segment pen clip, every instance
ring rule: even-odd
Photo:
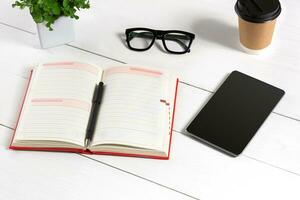
[[[95,85],[94,93],[92,101],[92,103],[100,103],[101,99],[101,91],[99,91],[103,89],[103,82],[99,82],[101,83]]]

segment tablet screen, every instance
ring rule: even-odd
[[[279,101],[284,94],[284,91],[280,89],[237,71],[233,71],[228,77],[217,91],[189,125],[187,128],[187,132],[191,135],[205,142],[234,156],[239,155],[243,150]]]

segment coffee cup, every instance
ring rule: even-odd
[[[246,52],[256,54],[261,52],[267,48],[271,43],[276,22],[277,17],[281,14],[281,6],[279,0],[237,0],[235,6],[235,10],[240,19],[238,19],[239,25],[239,33],[240,41],[241,45]]]

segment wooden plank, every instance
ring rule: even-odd
[[[31,33],[35,33],[37,32],[35,23],[34,22],[30,14],[28,9],[21,10],[17,8],[12,8],[12,4],[16,1],[8,0],[1,0],[0,3],[1,10],[0,15],[0,23],[7,24],[11,26],[16,27],[22,30],[27,31]]]
[[[300,148],[298,144],[300,140],[300,122],[272,113],[270,115],[258,131],[254,138],[251,141],[242,154],[284,169],[300,175]],[[208,92],[195,88],[189,86],[184,84],[180,84],[177,110],[175,120],[175,130],[184,133],[187,125],[208,101],[212,94]]]
[[[275,166],[295,173],[299,173],[299,166],[300,160],[298,155],[300,151],[297,143],[299,134],[299,123],[289,119],[284,118],[275,114],[272,114],[248,146],[240,158],[231,158],[220,153],[179,133],[175,133],[172,148],[170,161],[161,161],[127,158],[112,157],[108,156],[92,156],[92,158],[109,164],[155,181],[200,198],[205,194],[209,200],[213,195],[208,190],[217,186],[213,183],[208,180],[215,179],[219,182],[225,182],[228,177],[227,173],[231,174],[231,181],[226,185],[230,186],[243,177],[248,180],[253,184],[258,177],[279,177],[283,183],[281,192],[291,192],[296,195],[293,191],[289,191],[288,187],[294,188],[287,181],[285,177],[291,177],[291,174],[248,158],[252,157]],[[198,109],[208,100],[211,94],[180,83],[177,110],[175,120],[175,130],[182,131],[192,116],[196,114]],[[262,178],[261,182],[268,185],[273,183],[274,179]],[[16,83],[10,85],[16,85],[16,88],[9,87],[12,91],[21,91]],[[12,107],[5,113],[16,113],[16,108]],[[151,175],[151,169],[146,165],[155,166]],[[239,190],[243,191],[238,186],[234,186]],[[198,178],[193,177],[196,172]],[[294,175],[296,180],[300,178]],[[203,190],[199,190],[196,188],[203,188]],[[254,191],[259,188],[253,188]],[[215,173],[220,176],[216,177]],[[10,79],[11,83],[14,80]],[[237,174],[234,173],[237,169]]]
[[[232,158],[218,152],[204,145],[202,145],[181,134],[175,133],[172,148],[171,159],[167,161],[137,159],[107,156],[88,156],[90,157],[123,169],[130,172],[189,194],[200,199],[229,199],[233,200],[244,199],[281,199],[285,198],[292,199],[299,199],[300,195],[298,188],[300,182],[300,178],[294,174],[275,168],[244,156],[236,158]]]
[[[7,148],[12,134],[12,130],[0,126],[0,183],[1,199],[7,199],[22,200],[27,199],[36,200],[41,199],[50,200],[55,199],[59,200],[66,199],[123,199],[125,198],[136,199],[191,199],[193,199],[187,196],[141,179],[88,159],[76,154],[66,153],[25,152],[8,150]]]
[[[25,79],[21,77],[27,77],[29,66],[33,62],[44,61],[77,59],[98,64],[99,66],[118,65],[117,63],[89,53],[83,53],[82,51],[66,46],[59,47],[48,50],[41,50],[30,45],[23,44],[20,41],[25,41],[31,44],[35,44],[36,40],[36,36],[17,31],[8,27],[0,26],[1,30],[0,35],[2,45],[0,51],[4,56],[1,60],[1,78],[6,84],[1,84],[1,92],[9,94],[1,97],[1,106],[0,123],[14,128],[15,118],[24,90]],[[284,122],[284,125],[281,125],[281,133],[288,127],[291,132],[289,138],[284,135],[280,134],[280,141],[285,141],[285,146],[286,152],[279,157],[274,156],[269,160],[273,150],[278,148],[279,143],[273,142],[272,147],[266,148],[263,153],[261,149],[265,145],[256,146],[251,150],[251,146],[246,150],[250,149],[247,155],[292,171],[299,174],[299,160],[296,155],[299,150],[293,143],[299,139],[297,135],[298,128],[297,123],[291,122],[287,119],[274,116],[275,122],[270,124],[267,129],[263,129],[263,136],[268,135],[268,139],[259,140],[261,144],[267,141],[272,141],[272,134],[274,130],[279,130],[277,126]],[[175,126],[175,130],[182,131],[188,123],[210,97],[210,93],[182,84],[180,84],[179,96]],[[18,59],[12,59],[15,54],[20,55]],[[36,59],[31,59],[34,54]],[[289,155],[293,157],[294,159],[290,159]],[[13,39],[18,38],[19,42]],[[20,77],[13,75],[18,74]],[[262,154],[266,156],[261,157]]]
[[[157,0],[148,2],[135,0],[122,1],[118,0],[113,0],[108,2],[98,1],[93,1],[91,10],[81,13],[81,18],[76,24],[77,38],[73,45],[96,52],[131,63],[141,63],[153,66],[158,66],[171,69],[178,72],[183,81],[214,91],[229,73],[234,70],[239,70],[286,90],[286,95],[276,109],[277,112],[300,119],[300,93],[298,92],[300,83],[299,57],[300,49],[300,27],[296,20],[289,20],[299,18],[298,9],[300,2],[295,0],[283,2],[283,12],[279,18],[271,50],[267,54],[256,56],[247,54],[241,51],[238,40],[237,16],[234,11],[234,0],[215,1],[201,0],[192,0],[188,3],[181,1],[176,2],[168,0],[162,2]],[[161,29],[177,29],[189,31],[196,33],[196,38],[191,48],[191,53],[183,55],[169,55],[162,51],[161,40],[148,51],[144,52],[137,52],[129,50],[126,46],[124,40],[124,30],[128,28],[137,26]]]
[[[4,125],[11,128],[15,128],[16,122],[21,105],[21,101],[23,96],[25,93],[27,79],[24,78],[10,73],[4,72],[2,71],[0,74],[0,78],[1,82],[0,87],[1,96],[0,101],[0,124]]]
[[[39,45],[38,36],[32,34],[17,30],[13,28],[0,24],[0,53],[1,57],[0,62],[0,70],[13,73],[24,77],[28,77],[28,71],[30,67],[37,64],[41,62],[48,62],[60,60],[76,60],[84,62],[88,62],[93,63],[101,67],[106,68],[107,66],[114,65],[118,64],[118,62],[107,59],[98,55],[87,52],[68,46],[61,46],[48,49],[40,49]]]
[[[168,161],[158,161],[143,159],[137,159],[106,156],[89,156],[95,159],[119,167],[125,170],[180,190],[199,198],[208,199],[261,199],[265,198],[276,199],[286,198],[285,195],[292,199],[298,199],[300,195],[296,187],[300,183],[299,170],[299,145],[295,145],[300,138],[298,134],[300,130],[299,123],[274,114],[270,116],[240,157],[232,158],[186,136],[181,133],[175,132],[171,152],[171,159]],[[180,83],[177,111],[175,117],[175,130],[182,131],[190,119],[210,96],[207,92],[181,84]]]
[[[157,0],[148,2],[133,0],[124,1],[118,0],[105,2],[99,1],[91,1],[92,9],[80,11],[80,20],[76,22],[76,41],[71,44],[81,48],[130,63],[142,63],[147,65],[168,68],[178,72],[182,80],[212,91],[216,89],[229,72],[239,70],[282,88],[286,91],[286,95],[275,111],[294,118],[300,119],[300,108],[298,104],[300,97],[298,90],[300,75],[299,65],[300,61],[299,55],[300,51],[298,44],[300,40],[300,28],[296,20],[299,15],[298,9],[300,2],[295,0],[282,3],[283,11],[279,18],[271,51],[264,55],[256,56],[246,54],[241,51],[238,40],[237,17],[233,10],[235,0],[227,0],[220,2],[214,2],[206,0],[192,0],[188,2],[176,2],[169,0],[161,2]],[[181,29],[194,32],[196,36],[191,53],[179,56],[165,54],[157,45],[161,47],[160,41],[149,51],[141,53],[128,50],[124,44],[124,30],[129,27],[141,26],[162,29]],[[11,2],[7,0],[0,2],[7,11],[0,14],[0,21],[20,28],[35,33],[35,26],[28,12],[10,8]]]
[[[256,147],[248,154],[247,152],[251,145],[247,147],[244,155],[237,159],[230,158],[192,140],[181,134],[175,134],[171,161],[157,161],[140,159],[124,158],[104,156],[95,156],[94,158],[105,162],[112,165],[169,186],[199,197],[206,197],[209,199],[220,197],[229,198],[232,194],[234,199],[241,198],[243,193],[247,193],[247,187],[258,193],[248,195],[250,197],[270,197],[266,195],[270,193],[272,198],[285,198],[284,194],[292,195],[291,199],[299,197],[299,193],[295,190],[294,186],[298,184],[298,176],[286,172],[248,158],[248,156],[261,160],[292,171],[296,173],[298,169],[299,159],[295,156],[299,150],[295,145],[294,141],[299,140],[296,133],[299,132],[298,123],[285,122],[277,116],[271,117],[266,121],[275,120],[269,123],[267,130],[264,125],[259,133],[264,129],[268,134],[264,134],[262,139],[256,136],[252,142]],[[32,48],[32,44],[38,44],[34,41],[36,36],[24,36],[22,32],[11,31],[2,27],[0,33],[2,37],[1,44],[11,45],[11,48],[16,50],[6,54],[9,58],[3,64],[8,64],[12,60],[14,64],[10,64],[11,68],[0,68],[8,73],[16,73],[22,76],[25,67],[32,62],[32,54],[36,57],[35,61],[46,59],[52,60],[75,57],[81,59],[86,60],[90,57],[98,63],[102,63],[98,56],[86,54],[68,47],[61,48],[61,47],[43,51],[37,48]],[[179,97],[178,113],[182,113],[176,115],[176,129],[182,129],[191,117],[203,104],[208,98],[210,94],[180,84],[180,90],[183,95]],[[285,150],[278,160],[274,160],[276,156],[270,157],[272,150],[278,153],[281,149],[275,150],[279,140],[284,142]],[[279,137],[274,139],[272,134],[275,128],[278,128],[277,124],[281,127],[280,131],[275,134]],[[287,130],[287,126],[292,126],[288,129],[290,134],[289,140],[282,131]],[[20,55],[23,52],[27,52],[17,60],[12,59],[14,54]],[[266,140],[269,144],[267,149],[262,147]],[[286,161],[283,157],[292,158],[285,166]],[[244,185],[240,184],[245,182],[245,180],[249,180]],[[257,137],[260,141],[255,144]],[[5,53],[4,46],[1,52]],[[170,68],[173,66],[169,65],[165,68]],[[232,190],[233,186],[235,189],[233,194]],[[15,37],[19,40],[14,42]],[[175,66],[175,70],[180,70]],[[194,71],[190,69],[190,74]],[[263,195],[258,196],[259,192]],[[220,191],[218,194],[214,191]]]

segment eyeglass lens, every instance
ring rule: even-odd
[[[154,39],[154,36],[152,32],[150,32],[142,30],[137,30],[129,33],[129,38],[128,38],[130,42],[130,46],[133,48],[138,49],[147,49],[151,44]]]
[[[168,33],[164,35],[164,39],[166,47],[169,51],[178,52],[184,52],[188,50],[189,45],[191,38],[187,35],[180,33]]]

